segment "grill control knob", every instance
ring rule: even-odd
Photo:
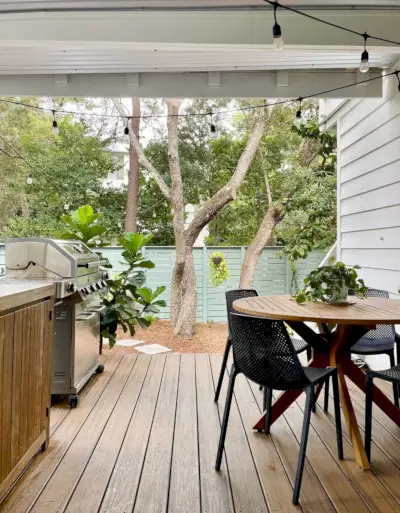
[[[102,280],[106,280],[110,278],[108,277],[110,277],[108,272],[107,271],[103,271],[101,276],[102,278]]]
[[[90,290],[94,292],[96,291],[96,289],[94,285],[92,285],[94,284],[90,285]]]
[[[74,293],[76,289],[75,288],[75,284],[72,282],[67,285],[67,292]]]
[[[101,284],[103,287],[107,287],[107,283],[103,280],[102,279]]]
[[[102,287],[101,285],[98,281],[98,283],[96,283],[96,287],[99,291]]]
[[[86,287],[83,289],[86,294],[90,294],[90,289],[87,287]]]

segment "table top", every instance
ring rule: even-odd
[[[290,321],[311,322],[335,324],[362,325],[391,324],[400,324],[400,300],[394,299],[373,298],[361,299],[351,296],[348,305],[334,305],[318,302],[307,302],[299,305],[291,296],[260,296],[235,300],[232,307],[237,311],[246,314],[275,319]]]

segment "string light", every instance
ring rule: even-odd
[[[56,119],[56,111],[54,110],[52,110],[53,115],[52,132],[54,135],[58,135],[59,133],[59,128]]]
[[[281,28],[277,21],[277,16],[276,14],[278,6],[278,2],[274,2],[274,20],[275,22],[273,26],[273,47],[275,51],[280,51],[282,50],[284,46],[284,42],[282,38],[282,33]]]
[[[294,118],[293,125],[298,129],[300,129],[306,122],[302,116],[302,98],[299,98],[299,107],[296,113],[295,120]]]
[[[212,119],[213,113],[211,112],[209,113],[210,117],[210,132],[211,138],[216,139],[218,136],[217,130],[215,124],[213,124],[213,117]]]
[[[29,174],[28,175],[26,181],[26,182],[28,185],[32,185],[33,181],[33,177],[31,173]]]
[[[129,117],[127,117],[126,125],[124,131],[124,133],[125,135],[129,135],[129,122],[131,118]]]
[[[367,42],[368,37],[369,37],[367,33],[363,33],[364,43],[364,50],[361,55],[361,60],[359,69],[361,73],[366,73],[368,72],[370,67],[369,64],[369,54],[366,48]]]

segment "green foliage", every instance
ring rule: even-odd
[[[210,261],[211,275],[210,280],[213,286],[216,287],[220,285],[225,281],[231,276],[228,268],[225,256],[222,252],[213,252],[210,256]]]
[[[356,270],[360,269],[360,266],[347,266],[342,262],[336,262],[336,264],[318,268],[310,272],[304,280],[305,287],[301,290],[295,296],[297,303],[302,303],[306,301],[311,301],[338,302],[346,300],[347,294],[349,287],[353,290],[354,294],[361,298],[365,297],[368,289],[365,285],[363,280],[358,277]]]
[[[59,238],[66,239],[72,239],[81,241],[90,247],[94,247],[105,246],[106,244],[103,238],[107,230],[107,228],[99,223],[102,217],[102,213],[95,213],[93,207],[90,205],[84,205],[67,215],[62,215],[61,219],[68,227],[68,231],[61,233]]]
[[[96,136],[96,132],[87,120],[81,123],[77,118],[65,117],[58,120],[60,131],[59,136],[51,133],[52,117],[44,113],[1,104],[0,149],[5,149],[10,156],[0,153],[0,177],[2,185],[2,192],[0,199],[0,238],[25,235],[30,236],[55,236],[62,228],[61,215],[88,203],[105,214],[105,223],[111,236],[115,237],[120,235],[122,231],[117,223],[123,219],[126,191],[104,187],[104,181],[108,173],[115,171],[118,167],[107,148],[111,140]],[[27,185],[26,179],[28,174],[32,174],[33,184]],[[18,154],[24,158],[12,157]]]
[[[166,287],[158,287],[154,291],[144,286],[145,282],[145,273],[143,269],[154,269],[154,263],[144,258],[141,249],[150,242],[152,235],[145,235],[134,233],[126,233],[118,240],[123,249],[122,254],[125,270],[108,282],[109,290],[103,298],[103,303],[106,307],[101,326],[102,335],[109,339],[111,348],[115,344],[117,329],[119,325],[123,328],[124,332],[128,331],[132,337],[135,333],[135,328],[138,324],[143,328],[148,327],[155,319],[153,315],[158,313],[160,308],[166,305],[164,300],[157,299],[164,291]]]

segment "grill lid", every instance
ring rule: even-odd
[[[6,240],[5,245],[5,253],[6,275],[10,277],[33,278],[73,278],[98,272],[99,266],[105,263],[97,254],[80,241],[72,240],[57,240],[49,238],[15,238]]]

